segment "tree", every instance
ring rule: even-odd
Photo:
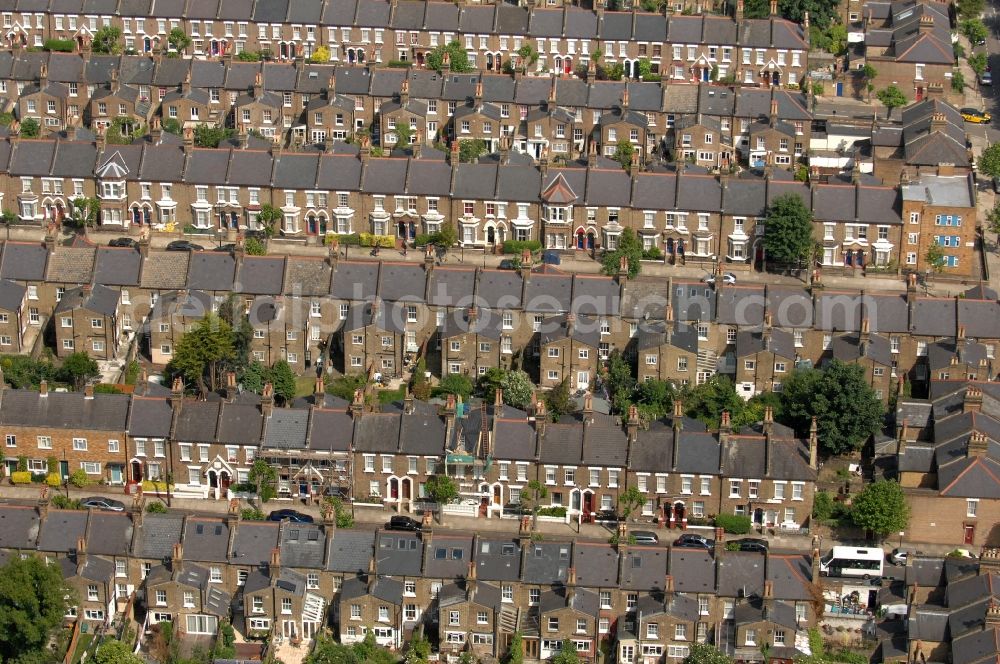
[[[877,76],[877,71],[875,67],[869,63],[866,63],[861,69],[861,75],[865,82],[868,94],[869,102],[871,97],[871,93],[874,89],[874,81]]]
[[[637,385],[635,404],[642,418],[647,421],[659,420],[671,412],[676,392],[674,385],[670,381],[656,380],[647,380]]]
[[[993,178],[1000,177],[1000,142],[990,145],[982,152],[978,160],[977,165],[979,171]]]
[[[71,208],[69,221],[78,228],[91,227],[98,225],[101,206],[98,199],[91,197],[78,197],[71,200]]]
[[[881,538],[891,533],[905,531],[909,520],[909,508],[903,490],[897,482],[888,480],[879,480],[866,486],[852,501],[851,516],[856,525],[874,533]]]
[[[427,370],[425,357],[421,357],[417,364],[416,369],[412,372],[411,381],[409,386],[411,393],[415,399],[424,401],[430,398],[432,389],[426,375]]]
[[[103,54],[118,54],[122,51],[120,42],[121,36],[121,30],[113,26],[107,25],[100,28],[94,35],[92,44],[93,52]]]
[[[422,632],[416,632],[412,638],[406,650],[403,660],[404,664],[426,664],[429,660],[431,652],[431,645]]]
[[[525,43],[516,51],[521,61],[522,69],[526,72],[528,67],[535,64],[539,57],[538,52],[532,44]]]
[[[961,93],[964,89],[965,85],[964,73],[956,68],[952,73],[951,84],[953,91]]]
[[[483,156],[488,152],[488,147],[485,141],[478,139],[461,139],[459,142],[459,161],[463,163],[471,163]]]
[[[870,437],[880,429],[883,416],[883,405],[865,379],[864,367],[834,360],[822,369],[798,369],[784,382],[781,397],[784,410],[780,418],[802,436],[807,436],[814,416],[817,420],[819,443],[824,453],[834,455],[860,449]]]
[[[936,241],[932,241],[928,246],[925,256],[925,261],[935,273],[942,273],[947,263],[946,256],[941,246]]]
[[[179,27],[176,27],[171,29],[168,35],[168,43],[171,49],[182,53],[191,45],[192,41],[190,37],[185,33],[183,29]]]
[[[443,67],[444,54],[448,53],[450,57],[450,68],[451,72],[460,73],[472,71],[473,67],[470,63],[466,51],[456,39],[446,44],[437,46],[426,54],[425,61],[426,67],[441,72]]]
[[[602,258],[602,273],[617,276],[622,256],[628,260],[628,276],[631,280],[639,274],[641,267],[640,262],[642,255],[642,245],[632,228],[625,228],[621,233],[615,250],[605,252]]]
[[[625,359],[617,348],[610,354],[607,365],[607,369],[604,374],[604,382],[608,389],[613,411],[618,414],[626,414],[634,399],[636,388],[636,380],[633,374],[631,365]]]
[[[274,390],[274,395],[280,399],[283,405],[290,405],[295,396],[296,390],[296,377],[290,366],[286,360],[282,359],[274,363],[269,372],[269,379],[273,386]]]
[[[907,98],[901,89],[895,83],[888,86],[878,91],[876,96],[881,103],[886,106],[887,110],[887,119],[894,108],[903,106],[907,104]]]
[[[763,242],[767,259],[784,264],[796,264],[805,259],[813,246],[812,223],[813,215],[811,210],[798,195],[790,193],[777,197],[768,208]]]
[[[985,0],[958,0],[956,7],[958,15],[963,18],[975,18],[981,15],[985,8]]]
[[[987,53],[975,53],[968,56],[967,61],[970,66],[978,77],[982,77],[988,65]]]
[[[522,664],[524,655],[523,648],[523,641],[520,631],[515,631],[512,636],[509,646],[509,649],[504,660],[504,664]]]
[[[330,59],[330,51],[328,47],[324,46],[318,46],[310,57],[311,62],[319,64],[328,62]]]
[[[269,237],[273,235],[276,231],[275,226],[275,222],[280,222],[283,218],[283,212],[278,208],[269,204],[262,204],[256,220],[263,226],[263,232]]]
[[[76,600],[71,597],[71,591],[64,581],[59,565],[47,565],[41,557],[31,556],[24,558],[13,556],[7,564],[0,568],[0,659],[5,662],[46,660],[53,661],[57,659],[54,654],[49,657],[43,657],[53,633],[61,626],[68,607]]]
[[[986,214],[986,222],[985,226],[988,231],[995,233],[1000,233],[1000,201],[994,205],[994,207]]]
[[[248,481],[255,486],[257,495],[260,499],[262,503],[265,503],[276,495],[274,485],[277,479],[277,474],[273,467],[264,458],[256,458],[248,474]]]
[[[463,400],[468,400],[473,390],[473,385],[471,379],[467,376],[463,374],[447,374],[440,382],[437,388],[437,392],[445,394],[452,394],[462,397]]]
[[[693,388],[689,388],[683,396],[686,415],[703,422],[710,428],[718,428],[722,411],[729,411],[732,423],[734,415],[739,415],[746,406],[746,402],[736,393],[733,381],[726,376],[716,374],[707,381]]]
[[[452,478],[446,475],[441,474],[437,474],[428,478],[425,485],[425,490],[427,495],[431,500],[439,505],[438,517],[440,523],[444,524],[444,506],[453,502],[458,496],[458,487]]]
[[[626,137],[618,140],[613,157],[614,160],[621,164],[624,169],[629,170],[635,150],[633,145]]]
[[[25,138],[37,138],[40,136],[41,128],[39,122],[34,118],[29,117],[24,119],[20,124],[19,135]]]
[[[732,660],[717,648],[713,645],[705,643],[693,643],[689,649],[689,653],[681,664],[731,664]]]
[[[564,415],[572,411],[573,407],[570,394],[568,378],[564,378],[563,380],[544,394],[544,401],[549,415],[556,423]]]
[[[131,649],[124,643],[116,639],[105,639],[97,649],[92,660],[97,664],[146,664],[144,660],[133,653]]]
[[[559,650],[549,661],[553,664],[580,664],[580,658],[575,645],[570,639],[564,639]]]
[[[533,383],[527,373],[521,370],[506,370],[494,366],[478,379],[477,392],[489,403],[494,403],[496,390],[501,388],[503,403],[519,409],[524,410],[530,405],[534,387]]]
[[[162,120],[161,126],[164,131],[179,136],[183,134],[183,128],[180,122],[175,118],[166,118]]]
[[[80,390],[87,382],[101,376],[97,362],[91,358],[85,351],[78,351],[71,354],[65,358],[59,372],[60,379],[73,384],[75,390]]]
[[[184,334],[176,345],[171,365],[174,371],[181,374],[189,381],[196,383],[202,393],[208,392],[204,379],[208,378],[208,387],[214,391],[219,383],[220,374],[219,367],[221,363],[233,357],[234,351],[232,326],[215,314],[209,313],[190,330]]]
[[[966,18],[961,21],[959,25],[959,30],[969,41],[974,46],[984,43],[989,35],[989,31],[981,19],[977,18]]]
[[[538,511],[541,506],[541,501],[548,497],[548,488],[536,479],[529,481],[520,494],[520,501],[523,506],[527,507],[531,510],[532,518],[532,530],[536,529],[537,523]]]
[[[229,128],[214,126],[202,123],[197,125],[194,130],[194,142],[197,147],[216,148],[222,141],[227,139],[234,135],[234,130]]]
[[[619,504],[622,509],[622,515],[623,521],[627,521],[634,511],[646,503],[647,498],[645,493],[640,491],[636,486],[629,486],[619,497]]]

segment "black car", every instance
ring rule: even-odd
[[[203,247],[186,240],[177,240],[169,243],[166,247],[166,251],[204,251]]]
[[[103,497],[95,496],[82,499],[80,502],[81,507],[85,508],[90,508],[109,511],[121,512],[125,510],[125,505],[120,501]]]
[[[236,246],[233,242],[229,244],[224,244],[217,247],[212,251],[219,252],[226,252],[231,253],[236,250]]]
[[[561,264],[561,257],[559,252],[555,250],[547,250],[542,252],[542,263],[548,265],[552,265],[557,266]]]
[[[527,507],[520,503],[509,503],[503,506],[503,513],[505,514],[521,516],[531,515],[531,510]]]
[[[499,262],[498,269],[501,270],[517,270],[517,265],[513,259],[504,259]]]
[[[390,530],[416,532],[420,532],[422,529],[421,523],[414,519],[406,516],[392,516],[389,521],[385,524],[385,529]]]
[[[673,542],[673,546],[679,548],[692,548],[713,549],[714,541],[697,534],[683,534]]]
[[[268,516],[269,521],[279,522],[287,519],[293,523],[313,523],[315,519],[311,516],[292,509],[279,509],[271,512]]]
[[[595,513],[594,517],[595,521],[610,523],[618,523],[621,519],[620,515],[613,510],[602,510]]]
[[[733,544],[738,545],[736,550],[752,552],[767,553],[769,548],[769,543],[765,540],[757,538],[746,538],[738,540],[734,540]]]
[[[138,245],[137,241],[131,238],[124,237],[120,237],[112,240],[108,243],[108,247],[136,248]]]

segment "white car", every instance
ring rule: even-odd
[[[722,282],[726,285],[732,285],[736,283],[736,275],[730,272],[722,274]],[[713,285],[716,283],[717,275],[706,275],[702,280],[703,283]]]

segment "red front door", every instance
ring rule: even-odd
[[[975,531],[975,525],[965,525],[964,528],[964,544],[968,545],[972,545],[974,541]]]

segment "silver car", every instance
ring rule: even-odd
[[[651,531],[633,531],[631,535],[636,544],[657,544],[659,540],[657,535]]]

